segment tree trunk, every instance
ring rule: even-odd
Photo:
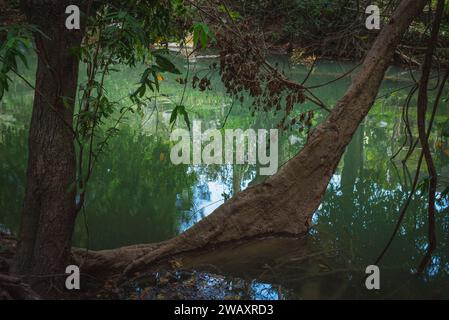
[[[48,0],[24,0],[22,5],[29,22],[37,26],[45,35],[35,33],[35,42],[38,59],[33,109],[29,134],[27,182],[18,248],[12,272],[21,275],[31,276],[30,282],[35,283],[39,275],[63,274],[70,258],[71,240],[76,216],[75,199],[76,162],[72,124],[77,86],[79,60],[72,50],[81,45],[82,35],[81,30],[68,30],[65,26],[65,8],[74,1]]]

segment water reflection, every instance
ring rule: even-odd
[[[247,282],[242,279],[233,277],[227,277],[210,273],[193,271],[195,272],[180,271],[174,272],[166,271],[156,273],[142,277],[131,283],[121,286],[117,293],[111,294],[106,292],[98,297],[101,298],[114,298],[140,300],[164,300],[168,299],[197,300],[226,300],[230,299],[237,300],[279,300],[283,298],[284,294],[283,289],[272,285],[272,284],[253,281]]]
[[[86,201],[87,224],[89,228],[88,234],[83,226],[84,221],[80,221],[76,230],[74,241],[84,247],[88,245],[92,249],[113,248],[128,244],[155,242],[164,240],[173,236],[178,233],[178,225],[183,213],[191,207],[194,198],[193,187],[196,183],[197,179],[196,173],[184,166],[174,166],[168,157],[170,150],[167,142],[150,136],[146,136],[127,128],[123,128],[114,143],[113,150],[100,160],[95,169]]]

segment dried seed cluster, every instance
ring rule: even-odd
[[[264,42],[260,35],[254,32],[255,28],[252,28],[248,22],[241,22],[238,27],[238,35],[225,29],[217,33],[217,41],[220,52],[220,75],[226,89],[227,93],[235,97],[239,101],[243,102],[247,93],[252,100],[253,116],[256,111],[260,111],[269,112],[274,110],[276,113],[282,110],[286,113],[278,126],[282,128],[290,126],[291,122],[287,121],[293,110],[296,103],[305,103],[305,97],[304,90],[297,84],[286,79],[279,71],[267,64],[261,49],[257,45]],[[294,123],[299,122],[299,117],[293,119]]]

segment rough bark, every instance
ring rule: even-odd
[[[75,199],[76,162],[72,124],[77,85],[79,60],[72,50],[81,44],[82,32],[78,30],[68,30],[65,26],[65,8],[74,1],[48,0],[23,0],[22,6],[30,23],[36,25],[45,35],[38,33],[34,34],[38,61],[33,109],[29,134],[28,154],[27,182],[18,249],[13,268],[14,273],[31,277],[30,282],[39,279],[38,275],[63,274],[70,257],[71,240],[76,216]]]
[[[325,121],[314,130],[302,151],[285,165],[278,173],[261,184],[251,187],[238,194],[218,208],[213,213],[179,236],[159,244],[134,246],[111,250],[89,253],[83,268],[88,272],[108,266],[110,270],[124,270],[124,275],[128,276],[157,262],[177,255],[203,249],[209,249],[232,242],[261,238],[274,235],[286,235],[304,238],[308,231],[308,221],[318,207],[331,177],[354,133],[373,105],[385,72],[391,61],[402,36],[413,20],[422,10],[426,4],[427,0],[403,0],[398,7],[387,25],[383,28],[366,57],[359,72],[353,79],[352,84]],[[75,256],[79,261],[83,256],[81,251],[75,250]]]

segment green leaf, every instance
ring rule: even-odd
[[[156,57],[156,62],[157,64],[163,71],[168,72],[175,74],[181,74],[181,73],[177,67],[166,57],[159,53],[154,53],[155,59]]]
[[[146,81],[146,80],[148,77],[151,71],[151,69],[149,68],[147,68],[142,75],[140,82],[140,83],[144,84]]]
[[[170,119],[170,123],[173,128],[175,122],[176,122],[178,115],[181,114],[189,130],[191,130],[190,122],[188,114],[185,108],[185,106],[181,105],[177,105],[173,111],[172,112]]]
[[[141,85],[137,91],[138,94],[141,99],[145,94],[146,90],[146,87],[144,83],[143,85]]]
[[[159,81],[157,73],[153,70],[152,73],[154,79],[155,87],[156,85],[156,89],[158,92],[160,88]]]
[[[194,46],[197,46],[199,42],[204,50],[207,47],[209,40],[215,39],[214,35],[210,30],[208,25],[203,23],[196,23],[193,28],[193,40]]]
[[[175,122],[177,118],[178,110],[178,106],[176,106],[173,110],[170,117],[170,123],[172,126]]]
[[[188,115],[188,113],[184,110],[183,114],[184,120],[190,132],[191,129],[190,122]]]

